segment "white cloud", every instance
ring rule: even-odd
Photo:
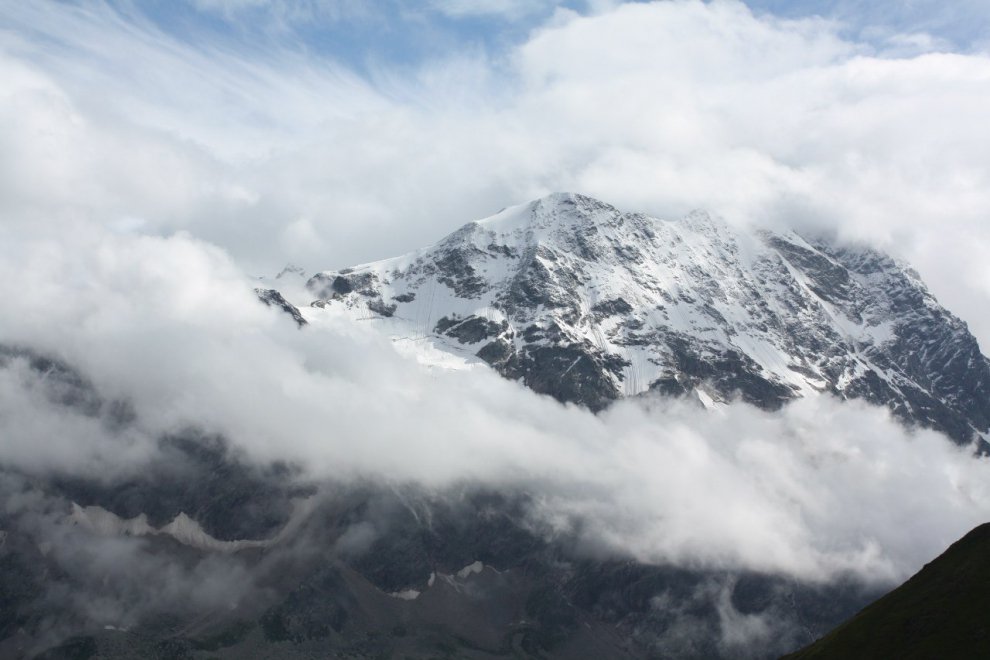
[[[18,241],[0,266],[0,300],[31,292],[5,324],[0,342],[33,345],[80,367],[105,396],[130,400],[141,424],[123,437],[101,430],[98,422],[47,404],[25,368],[0,372],[0,441],[8,464],[33,470],[49,467],[106,473],[125,468],[152,450],[151,439],[191,424],[223,433],[257,460],[291,460],[316,478],[365,479],[440,489],[464,483],[523,489],[535,496],[534,516],[561,531],[576,532],[587,550],[695,567],[745,568],[819,580],[850,572],[877,582],[902,579],[990,513],[990,465],[932,432],[907,433],[883,410],[821,398],[802,400],[773,415],[738,403],[714,414],[685,403],[622,403],[600,416],[534,394],[486,369],[428,373],[366,327],[330,320],[299,331],[286,316],[253,300],[249,282],[220,250],[182,235],[165,239],[92,233],[72,249],[47,241]]]
[[[911,258],[947,305],[972,324],[984,346],[990,345],[990,157],[989,57],[931,53],[899,59],[841,39],[832,23],[756,18],[739,2],[673,2],[606,7],[591,17],[565,13],[499,58],[465,53],[408,70],[377,69],[367,81],[332,63],[285,51],[241,53],[193,46],[96,4],[6,3],[0,43],[0,297],[7,306],[0,341],[35,343],[79,363],[108,395],[133,397],[147,428],[133,442],[190,420],[221,430],[262,458],[291,456],[317,471],[447,485],[465,478],[495,484],[540,484],[540,516],[566,527],[577,515],[594,521],[587,544],[647,559],[748,566],[819,578],[847,569],[885,578],[904,576],[988,513],[986,467],[932,434],[908,435],[879,411],[809,399],[772,416],[739,405],[707,417],[677,405],[650,410],[626,403],[600,418],[541,399],[484,371],[427,377],[380,340],[348,326],[301,331],[252,299],[245,272],[276,271],[288,260],[321,269],[394,254],[431,242],[463,222],[552,190],[579,190],[627,208],[669,216],[703,205],[735,222],[828,226]],[[80,444],[39,443],[47,435],[63,438],[68,419],[34,414],[40,405],[19,375],[1,380],[5,451],[27,464],[114,457],[84,426]]]
[[[252,270],[277,270],[288,260],[323,269],[384,257],[432,242],[465,221],[552,190],[579,190],[626,208],[674,217],[694,207],[706,207],[734,221],[836,226],[843,235],[875,243],[913,261],[940,299],[970,322],[984,346],[990,337],[990,268],[983,256],[990,245],[985,219],[990,208],[988,56],[935,53],[899,58],[841,39],[833,22],[755,17],[739,2],[681,2],[602,6],[589,17],[566,12],[499,58],[463,52],[413,68],[378,68],[365,80],[332,63],[285,50],[237,52],[185,44],[144,23],[130,22],[101,5],[12,4],[7,11],[4,120],[3,205],[60,218],[90,209],[106,223],[139,217],[149,233],[185,229],[227,248]],[[914,53],[926,44],[905,34]]]

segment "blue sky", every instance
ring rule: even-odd
[[[818,15],[842,22],[851,36],[861,36],[867,39],[894,33],[926,33],[940,40],[945,47],[965,51],[985,47],[987,43],[987,25],[990,20],[990,4],[984,0],[954,0],[947,2],[936,0],[747,0],[747,4],[756,11],[765,11],[784,17],[802,17]]]
[[[562,10],[590,13],[622,3],[618,0],[383,0],[372,2],[345,0],[107,0],[123,14],[149,20],[167,32],[192,43],[222,41],[235,48],[264,50],[273,47],[292,47],[311,56],[335,60],[362,74],[382,66],[416,65],[426,60],[445,57],[452,51],[478,51],[496,57]],[[948,3],[937,0],[747,0],[746,4],[756,13],[789,18],[821,17],[839,22],[848,37],[880,45],[893,34],[927,34],[935,39],[941,49],[967,51],[985,46],[987,37],[985,26],[990,19],[990,4],[982,0],[957,0]]]
[[[557,9],[588,10],[584,0],[556,1],[527,0],[523,2],[498,0],[486,2],[383,0],[372,2],[288,0],[284,2],[261,0],[196,0],[174,1],[153,0],[138,5],[129,2],[119,3],[119,7],[145,15],[165,30],[194,42],[220,39],[238,47],[262,49],[273,46],[294,48],[311,56],[336,60],[359,72],[385,66],[414,66],[425,60],[447,56],[452,51],[472,50],[496,53],[524,39],[529,30],[550,18]]]

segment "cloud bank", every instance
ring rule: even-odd
[[[987,461],[929,431],[907,432],[881,410],[822,397],[799,401],[771,414],[738,403],[710,413],[685,402],[624,402],[598,416],[539,396],[482,368],[464,371],[427,370],[366,327],[326,318],[300,331],[286,315],[257,303],[246,278],[223,252],[183,234],[165,238],[102,235],[69,251],[51,243],[24,244],[2,264],[0,299],[18,299],[18,315],[7,322],[2,342],[49,352],[80,369],[103,398],[127,400],[138,423],[120,432],[85,414],[51,403],[65,398],[16,361],[2,372],[0,406],[5,463],[19,470],[121,475],[155,451],[154,439],[191,426],[222,434],[254,460],[297,463],[310,479],[416,485],[438,491],[466,484],[531,493],[533,519],[556,533],[576,535],[586,551],[700,568],[747,569],[817,581],[851,573],[867,580],[885,582],[904,578],[990,512]]]
[[[587,551],[705,567],[750,568],[820,581],[848,572],[883,582],[905,577],[990,512],[986,464],[930,432],[908,433],[881,411],[822,398],[802,401],[771,415],[738,404],[708,415],[682,403],[624,403],[597,417],[534,395],[486,371],[427,372],[367,330],[328,321],[303,331],[253,298],[251,276],[277,272],[287,260],[324,269],[397,254],[437,239],[465,221],[553,190],[577,190],[627,208],[670,218],[703,206],[735,222],[831,229],[849,240],[868,241],[913,261],[938,297],[990,345],[990,240],[989,57],[936,51],[937,43],[914,39],[909,52],[851,41],[831,21],[756,16],[740,2],[603,3],[583,14],[562,8],[520,43],[497,52],[469,51],[404,68],[370,65],[366,75],[284,44],[268,49],[182,40],[149,19],[100,3],[4,3],[0,52],[0,300],[5,301],[0,342],[53,353],[81,370],[105,398],[128,400],[140,422],[125,433],[53,405],[42,384],[20,362],[0,373],[0,447],[8,464],[24,470],[125,471],[153,451],[153,438],[191,424],[222,433],[257,460],[290,459],[318,478],[418,484],[439,490],[467,482],[532,492],[535,519],[580,538]]]

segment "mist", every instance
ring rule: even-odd
[[[58,252],[54,245],[21,246],[20,257],[5,260],[0,297],[16,299],[24,281],[14,273],[32,272],[32,296],[5,326],[2,341],[50,354],[79,369],[104,399],[127,401],[137,421],[120,432],[107,431],[105,423],[56,402],[16,360],[3,373],[3,437],[7,464],[30,471],[124,472],[156,451],[154,439],[191,426],[222,435],[254,461],[297,464],[309,479],[421,486],[435,492],[466,484],[531,494],[530,515],[555,533],[575,535],[588,552],[703,568],[757,570],[820,582],[848,574],[883,583],[903,579],[990,512],[987,461],[931,431],[903,429],[885,410],[823,396],[802,399],[773,414],[737,402],[711,412],[690,401],[623,400],[599,415],[537,395],[483,367],[461,370],[424,367],[367,326],[329,319],[299,330],[289,317],[256,301],[248,278],[217,248],[180,234],[171,238],[102,236],[98,248]],[[51,267],[30,269],[44,256]]]
[[[709,411],[687,399],[640,398],[617,402],[600,415],[538,395],[480,365],[453,370],[420,364],[368,325],[310,312],[302,288],[282,290],[312,321],[305,329],[258,301],[252,289],[291,261],[312,272],[394,256],[437,241],[464,223],[553,191],[579,191],[622,209],[672,219],[701,207],[735,224],[821,232],[882,249],[913,264],[941,303],[967,322],[984,348],[990,344],[990,128],[990,57],[975,43],[965,52],[925,32],[863,32],[826,18],[785,18],[733,1],[541,3],[429,3],[449,21],[495,16],[516,26],[511,37],[404,62],[369,58],[361,64],[296,43],[311,15],[280,3],[196,2],[227,26],[219,41],[171,31],[129,2],[0,2],[0,349],[0,398],[0,459],[5,497],[0,523],[14,517],[80,587],[78,599],[91,601],[97,623],[127,624],[188,599],[204,611],[257,598],[264,590],[238,557],[177,559],[159,551],[160,539],[98,537],[65,525],[66,505],[24,483],[52,478],[129,479],[166,457],[160,439],[197,430],[196,438],[221,438],[246,466],[286,465],[292,482],[319,489],[322,497],[365,486],[453,501],[466,487],[523,495],[525,524],[548,539],[567,539],[581,555],[711,572],[771,574],[818,585],[849,579],[884,588],[904,580],[966,531],[990,517],[990,461],[930,430],[905,428],[886,410],[821,394],[768,413],[736,401]],[[699,587],[697,599],[716,603],[727,654],[784,634],[771,619],[734,610],[727,579]],[[335,553],[360,556],[380,531],[363,520],[331,540]],[[256,44],[237,38],[243,9],[277,12],[278,23]],[[659,646],[689,648],[699,632],[687,613],[679,640],[675,628]],[[365,15],[355,3],[333,3],[322,20],[347,21]],[[125,565],[135,580],[104,582],[112,567]],[[431,35],[427,18],[410,8],[404,17]],[[50,372],[31,367],[29,354],[53,359]],[[133,588],[150,583],[157,597]]]

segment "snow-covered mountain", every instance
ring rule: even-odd
[[[614,555],[583,533],[596,519],[550,524],[536,478],[519,486],[466,481],[442,487],[308,471],[299,464],[258,460],[207,416],[150,436],[146,412],[57,354],[0,342],[0,384],[58,421],[71,439],[129,451],[138,437],[146,444],[129,469],[105,474],[97,467],[68,469],[0,462],[0,566],[0,657],[234,657],[473,658],[770,658],[807,645],[876,598],[890,585],[858,572],[826,582],[748,568],[748,562],[649,562],[623,552]],[[397,259],[307,277],[295,267],[257,283],[256,296],[306,333],[344,317],[374,327],[424,360],[447,367],[489,368],[559,399],[598,409],[623,396],[688,395],[711,407],[736,396],[766,408],[818,391],[887,404],[907,421],[939,428],[961,443],[987,432],[989,365],[963,323],[940,307],[912,270],[877,252],[786,234],[734,229],[702,213],[672,222],[626,213],[581,195],[554,195],[466,225],[436,245]],[[680,514],[690,493],[657,507],[657,520],[675,512],[670,534],[722,517],[722,495]],[[874,518],[865,516],[856,531],[864,552],[877,552]],[[961,492],[960,499],[926,501],[925,508],[973,496],[943,462],[932,467]],[[766,551],[791,555],[786,538],[770,535]],[[897,491],[880,490],[862,506],[881,508]],[[602,498],[621,519],[623,499]],[[734,531],[714,542],[738,543]],[[316,333],[290,339],[321,342]],[[831,544],[833,533],[812,532]]]
[[[597,410],[618,398],[652,392],[698,396],[707,406],[736,396],[769,410],[815,391],[887,405],[905,421],[935,428],[963,444],[990,431],[990,364],[964,323],[940,306],[914,270],[873,249],[844,246],[798,234],[737,229],[701,211],[674,222],[621,211],[587,196],[557,193],[465,225],[435,245],[404,256],[313,276],[306,285],[316,298],[306,316],[334,313],[381,320],[375,325],[399,342],[431,346],[464,362],[485,362],[508,378],[519,379],[535,391]]]

